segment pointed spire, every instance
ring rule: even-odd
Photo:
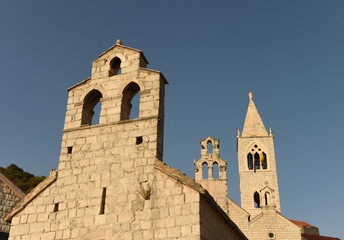
[[[268,136],[268,134],[260,116],[256,107],[253,101],[253,95],[251,90],[249,93],[249,104],[247,112],[243,129],[242,133],[242,137],[265,136]]]

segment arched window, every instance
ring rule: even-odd
[[[251,153],[248,153],[247,158],[249,171],[250,170],[254,169],[253,168],[253,157]]]
[[[207,163],[203,163],[202,166],[202,179],[208,179],[208,164]]]
[[[270,201],[270,196],[269,192],[266,192],[265,195],[265,204],[266,206],[269,205]]]
[[[115,57],[115,58],[111,60],[110,65],[109,77],[110,76],[112,76],[121,74],[121,60],[117,57]]]
[[[98,102],[101,105],[100,99],[102,98],[102,94],[97,90],[94,89],[88,93],[84,99],[83,109],[82,112],[81,125],[92,125],[92,119],[94,115],[94,109]],[[99,112],[99,116],[100,116],[100,112],[101,106],[97,107],[97,108]],[[99,119],[98,118],[95,122],[99,123]]]
[[[260,169],[260,157],[258,153],[256,152],[254,155],[254,170],[256,170]]]
[[[263,151],[261,154],[261,161],[262,169],[267,169],[267,157],[265,153]]]
[[[267,169],[267,154],[264,152],[263,151],[262,146],[260,146],[256,143],[255,143],[250,146],[247,156],[248,166],[249,170],[251,170],[253,169],[255,173],[257,171],[255,170],[266,169]],[[252,164],[251,166],[251,162],[252,160]]]
[[[121,113],[120,120],[125,120],[130,119],[132,106],[132,103],[131,103],[135,95],[139,95],[140,88],[136,83],[132,82],[131,82],[124,88],[123,92],[121,108]],[[139,106],[135,106],[134,109],[137,108],[137,112],[139,112]],[[139,105],[140,100],[138,98],[137,102],[139,102],[135,105]]]
[[[258,192],[255,192],[254,195],[254,204],[255,208],[260,208],[260,197]]]
[[[219,163],[215,162],[213,164],[213,178],[215,179],[219,179],[219,169],[218,164]]]
[[[209,154],[213,153],[213,145],[211,141],[209,140],[207,143],[207,153]]]

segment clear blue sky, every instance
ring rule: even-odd
[[[0,102],[1,106],[0,131],[0,166],[5,167],[11,163],[35,174],[47,176],[51,168],[57,168],[67,99],[67,88],[90,76],[92,61],[120,38],[125,45],[143,50],[150,63],[149,68],[162,71],[170,83],[166,88],[165,149],[164,162],[194,177],[193,159],[198,159],[200,154],[199,140],[210,135],[221,140],[220,151],[222,158],[228,159],[229,196],[240,203],[237,163],[236,142],[237,128],[242,129],[248,104],[248,91],[253,90],[255,103],[266,127],[272,127],[275,135],[275,145],[282,212],[287,218],[306,221],[319,227],[321,234],[344,238],[343,222],[344,176],[343,138],[344,134],[343,90],[344,62],[344,0],[290,0],[286,1],[270,0],[244,0],[228,1],[3,1],[0,5],[0,75],[1,87]]]

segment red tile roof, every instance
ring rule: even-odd
[[[302,221],[292,220],[290,220],[290,221],[298,226],[303,227],[301,226],[312,227],[316,227],[314,226]]]
[[[338,238],[328,237],[319,235],[307,234],[302,233],[302,235],[301,233],[302,237],[308,240],[341,240]]]

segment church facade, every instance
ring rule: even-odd
[[[93,63],[91,77],[68,89],[69,93],[58,170],[52,171],[50,175],[23,199],[20,203],[5,219],[12,223],[9,240],[25,240],[77,239],[88,240],[139,239],[248,239],[238,227],[218,205],[212,196],[199,184],[179,171],[163,164],[164,106],[165,85],[169,84],[161,72],[146,68],[148,61],[140,50],[124,46],[118,41],[115,45],[100,55]],[[133,96],[139,96],[139,117],[131,119]],[[97,104],[101,106],[99,123],[94,125],[94,110]]]
[[[290,221],[281,215],[281,211],[272,131],[268,134],[254,104],[251,92],[249,104],[243,131],[237,135],[241,202],[241,207],[229,198],[227,192],[227,162],[219,156],[219,140],[211,137],[201,140],[201,158],[195,162],[195,179],[190,178],[181,172],[163,163],[164,111],[165,86],[168,82],[162,73],[147,68],[148,62],[142,51],[122,45],[120,39],[116,44],[102,54],[93,62],[91,77],[75,85],[68,89],[68,100],[58,169],[51,172],[49,176],[24,198],[6,217],[6,221],[11,223],[9,240],[40,240],[70,239],[87,240],[140,239],[182,239],[186,240],[203,239],[229,240],[234,239],[306,239],[304,233],[316,235],[316,228],[310,225],[304,228],[302,222]],[[139,96],[139,117],[132,118],[132,99]],[[99,122],[95,123],[95,109],[100,105]],[[208,177],[202,176],[203,169],[207,169]],[[217,178],[213,175],[215,167],[218,171]],[[209,143],[212,149],[210,154],[208,147]]]

